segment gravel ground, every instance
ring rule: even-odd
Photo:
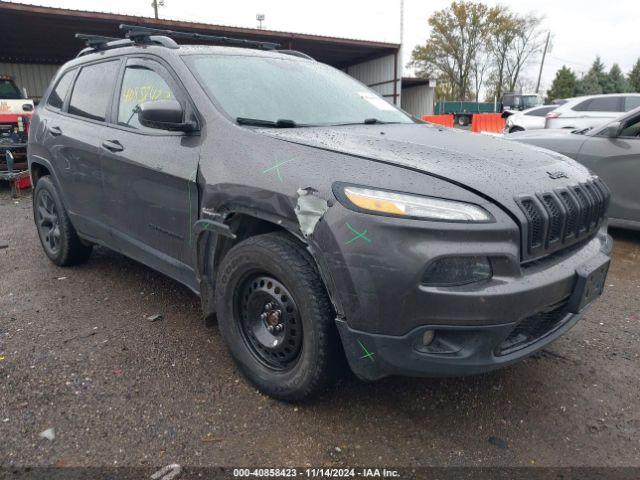
[[[31,218],[31,200],[27,194],[14,202],[4,188],[0,194],[0,465],[114,466],[161,466],[173,462],[193,466],[227,465],[280,466],[359,465],[400,466],[640,466],[640,234],[614,230],[615,251],[606,292],[576,327],[538,355],[506,369],[486,375],[454,379],[421,379],[391,378],[366,385],[349,376],[318,400],[297,406],[279,403],[257,392],[237,373],[216,328],[206,327],[200,317],[198,299],[183,286],[119,254],[98,248],[86,266],[58,269],[42,253]],[[50,427],[56,431],[53,442],[38,435]],[[151,322],[147,317],[161,312],[163,319]]]

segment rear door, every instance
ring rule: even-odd
[[[623,112],[624,104],[622,96],[604,96],[602,97],[595,97],[584,101],[572,108],[575,116],[572,126],[575,128],[580,129],[599,126],[617,117]]]
[[[609,216],[614,218],[640,222],[640,114],[632,117],[625,122],[620,136],[616,138],[610,138],[603,136],[592,136],[583,145],[579,154],[578,160],[602,178],[610,189],[612,194]]]
[[[181,103],[187,115],[193,117],[195,112],[186,92],[174,74],[159,60],[148,57],[129,57],[123,67],[111,113],[111,126],[103,140],[102,152],[103,156],[104,188],[109,219],[121,251],[188,284],[192,284],[194,280],[192,268],[194,264],[192,226],[198,216],[198,191],[196,182],[200,140],[199,134],[175,132],[147,128],[139,124],[136,109],[141,102],[174,99]]]
[[[101,167],[101,137],[107,130],[106,119],[120,66],[121,60],[115,59],[85,65],[63,75],[48,100],[46,121],[43,127],[43,143],[50,160],[54,166],[72,222],[77,230],[96,239],[107,241],[108,231],[105,222]]]

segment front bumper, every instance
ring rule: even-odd
[[[594,297],[593,290],[589,294],[589,288],[584,288],[580,276],[574,272],[573,286],[568,296],[558,302],[541,307],[536,314],[513,322],[495,325],[468,325],[430,324],[418,326],[406,334],[397,336],[371,333],[350,328],[346,321],[338,318],[336,322],[350,367],[357,376],[365,380],[374,380],[390,375],[422,376],[433,377],[472,375],[489,371],[509,365],[532,354],[561,336],[579,321],[587,307],[579,307],[579,300],[590,294],[590,302]],[[601,286],[606,276],[610,251],[607,246],[581,266],[591,270],[591,265],[598,265],[597,270],[604,272],[599,279]],[[426,345],[423,340],[425,333],[433,340]]]
[[[583,312],[571,307],[573,295],[579,291],[578,273],[588,265],[606,262],[611,255],[612,243],[604,225],[588,240],[533,262],[522,263],[519,253],[520,234],[515,225],[503,219],[489,225],[442,225],[438,230],[426,228],[424,224],[387,219],[356,218],[347,213],[350,226],[359,225],[358,232],[366,231],[368,240],[349,241],[355,235],[344,227],[345,218],[327,218],[326,229],[316,229],[316,240],[324,241],[325,260],[329,267],[334,303],[339,314],[336,322],[350,366],[360,378],[372,380],[389,375],[428,376],[459,376],[489,371],[516,362],[548,344],[568,330],[580,319]],[[427,286],[420,283],[426,265],[435,258],[460,255],[480,255],[491,259],[493,274],[492,280],[456,287]],[[546,322],[525,342],[509,348],[509,342],[521,326],[528,323],[536,327],[540,318]],[[425,330],[436,330],[436,336],[451,348],[433,352],[420,347]]]

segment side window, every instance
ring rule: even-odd
[[[76,70],[74,69],[65,73],[59,80],[57,84],[49,96],[47,104],[52,107],[56,109],[61,109],[63,105],[68,92]]]
[[[572,110],[577,111],[588,111],[592,100],[588,99],[576,105],[572,108]]]
[[[628,121],[626,125],[620,133],[619,137],[636,137],[636,138],[640,137],[640,117],[635,118]]]
[[[108,104],[113,92],[120,63],[119,60],[90,65],[82,68],[75,82],[71,96],[68,109],[68,113],[95,120],[101,121],[105,121]]]
[[[624,106],[624,112],[628,112],[636,108],[640,107],[640,96],[629,96],[624,98],[625,105]]]
[[[598,112],[621,112],[621,97],[615,97],[603,97],[593,98],[585,111]]]
[[[525,115],[530,116],[543,117],[548,113],[558,107],[554,106],[553,107],[549,107],[539,108],[531,111],[525,114]]]
[[[132,128],[139,129],[145,129],[139,124],[137,113],[138,105],[144,102],[153,101],[177,99],[173,90],[160,74],[149,66],[143,65],[129,65],[125,70],[120,93],[118,109],[118,124]]]

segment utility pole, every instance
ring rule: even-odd
[[[152,0],[151,6],[153,6],[155,19],[157,19],[159,18],[158,9],[159,7],[163,7],[166,5],[165,4],[164,0]]]
[[[541,80],[542,73],[546,55],[548,49],[550,38],[550,30],[547,35],[546,41],[541,62],[539,73],[536,86],[536,89],[535,94],[539,93],[539,91]]]

